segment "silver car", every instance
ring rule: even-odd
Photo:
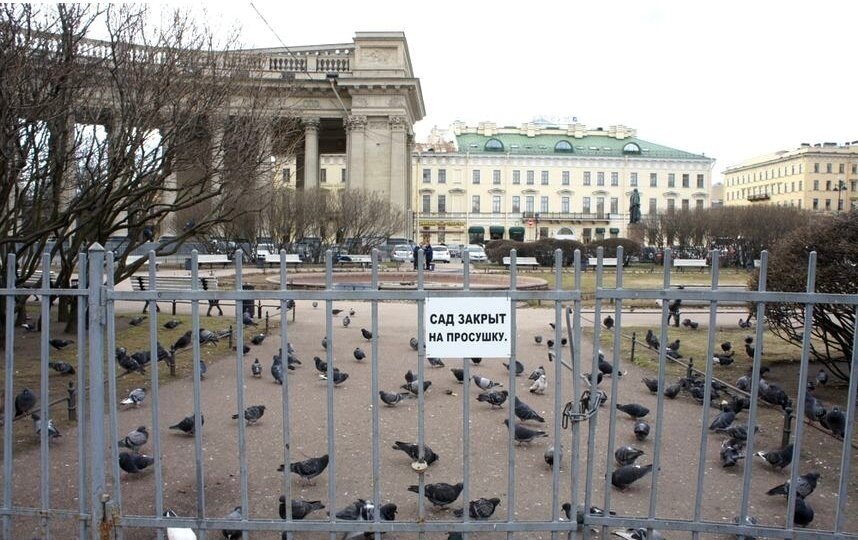
[[[409,245],[405,244],[395,246],[391,253],[391,258],[392,260],[401,262],[413,260],[413,247]]]
[[[487,261],[487,256],[482,246],[471,244],[466,248],[469,253],[469,258],[471,262],[483,262]]]

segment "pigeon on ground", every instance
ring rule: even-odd
[[[450,370],[453,374],[458,383],[462,384],[464,379],[464,370],[461,368],[451,368]]]
[[[255,335],[251,338],[251,342],[253,345],[257,345],[257,346],[262,344],[266,336],[265,334],[261,333]]]
[[[118,446],[121,447],[127,448],[133,451],[137,451],[148,442],[149,433],[148,432],[146,426],[140,426],[128,433],[125,438],[118,442]]]
[[[406,390],[417,397],[419,391],[420,385],[418,381],[415,380],[402,385],[401,388]],[[432,383],[432,381],[424,380],[423,387],[424,394],[428,390]]]
[[[520,423],[516,423],[514,427],[514,439],[519,443],[531,443],[535,438],[544,437],[548,437],[548,435],[545,431],[529,429],[531,428],[525,426]],[[504,418],[504,423],[509,429],[509,420]]]
[[[675,353],[679,352],[681,341],[680,339],[676,339],[675,341],[667,345],[667,348]]]
[[[62,375],[72,375],[76,373],[75,368],[70,364],[66,362],[49,362],[48,365],[51,369]]]
[[[805,406],[804,413],[807,419],[811,421],[821,421],[828,413],[821,401],[816,398],[810,391],[809,384],[808,385],[808,390],[805,396]]]
[[[350,325],[351,321],[350,317],[347,314],[342,320],[342,324],[344,328],[346,328]]]
[[[353,354],[354,358],[358,361],[362,361],[366,358],[366,354],[365,353],[361,348],[358,347],[354,349]]]
[[[712,359],[713,364],[721,366],[727,366],[731,365],[734,361],[735,352],[731,351],[730,353],[720,354],[715,354]]]
[[[504,390],[500,391],[493,391],[483,392],[478,395],[476,399],[481,402],[486,402],[490,404],[492,409],[501,407],[508,397],[508,391]]]
[[[755,350],[753,343],[753,336],[748,336],[744,339],[745,347],[745,351],[747,356],[752,359],[754,358]]]
[[[534,381],[538,379],[541,375],[545,375],[545,370],[543,366],[539,366],[538,368],[531,372],[531,373],[528,378],[528,380],[532,380]]]
[[[318,510],[324,509],[325,505],[320,502],[322,501],[307,501],[299,499],[291,499],[291,511],[292,519],[297,520],[301,520],[311,513]],[[281,495],[279,499],[279,514],[282,519],[286,519],[286,515],[285,496]]]
[[[473,380],[476,386],[483,390],[489,390],[495,387],[501,387],[504,386],[500,383],[495,382],[490,379],[482,377],[478,375],[474,375]]]
[[[318,306],[318,302],[317,301],[313,301],[312,304],[312,306],[315,310]]]
[[[582,373],[580,376],[583,381],[589,386],[592,387],[593,374],[589,373]],[[604,375],[602,372],[598,371],[596,374],[596,385],[598,386],[603,381]]]
[[[314,356],[314,358],[315,366],[318,372],[322,373],[326,373],[327,371],[327,363],[317,356]]]
[[[119,456],[119,464],[121,469],[128,474],[136,474],[140,473],[155,462],[154,458],[138,452],[121,452]]]
[[[437,507],[444,507],[454,502],[459,496],[464,486],[463,482],[454,485],[443,483],[435,483],[424,485],[424,495],[431,503]],[[407,490],[414,493],[419,493],[419,486],[415,485],[410,485]]]
[[[543,373],[537,380],[535,380],[532,384],[529,389],[530,392],[536,394],[544,394],[548,386],[546,377]]]
[[[646,439],[650,432],[650,426],[647,422],[643,421],[637,421],[634,425],[634,433],[635,437],[638,441],[642,441]]]
[[[170,330],[174,329],[181,324],[182,324],[180,320],[171,319],[164,323],[163,327]]]
[[[119,365],[127,372],[137,372],[145,375],[145,370],[135,358],[127,355],[126,349],[120,347],[116,349],[116,359]]]
[[[598,368],[601,373],[605,375],[613,375],[614,371],[613,365],[605,359],[604,354],[599,350],[598,357]],[[616,376],[620,377],[624,374],[622,372],[618,372]]]
[[[258,326],[258,322],[257,324],[253,319],[252,315],[248,312],[244,312],[242,316],[242,322],[244,326]]]
[[[634,419],[638,419],[644,417],[649,414],[650,410],[643,406],[635,403],[631,403],[623,405],[618,403],[616,406],[617,409],[624,412]]]
[[[349,311],[349,315],[353,317],[354,315],[355,317],[356,312],[354,308],[350,308]]]
[[[827,414],[821,422],[823,426],[831,430],[834,435],[843,438],[845,435],[846,421],[846,417],[839,407],[835,406]]]
[[[408,394],[400,393],[388,392],[381,390],[379,393],[381,401],[387,405],[393,407],[397,405],[403,398],[408,396]]]
[[[658,393],[658,379],[655,379],[647,377],[643,377],[642,380],[651,393]]]
[[[336,308],[332,308],[331,312],[333,316],[337,316],[344,311],[342,310],[344,309]]]
[[[546,448],[543,456],[546,463],[549,467],[553,467],[554,459],[554,452],[555,446],[551,445]],[[561,444],[560,448],[558,461],[562,468],[563,451],[563,447]]]
[[[67,340],[55,338],[49,340],[49,344],[56,350],[61,350],[65,348],[69,345],[75,342],[72,340]]]
[[[142,404],[146,397],[146,390],[143,388],[135,388],[129,392],[128,397],[119,402],[120,404],[127,405],[133,405],[137,407]]]
[[[684,327],[694,330],[698,329],[699,325],[699,322],[686,318],[687,319],[683,319],[682,324]]]
[[[363,337],[367,340],[371,340],[373,336],[372,332],[364,328],[361,328],[361,333]]]
[[[219,342],[219,337],[217,333],[200,327],[199,334],[199,342],[201,345],[208,344],[217,345]]]
[[[169,427],[169,429],[175,429],[183,432],[189,435],[193,435],[195,427],[194,424],[194,416],[192,415],[184,418],[178,423]],[[200,420],[201,426],[204,425],[204,417],[201,413]]]
[[[821,385],[826,385],[828,381],[829,377],[827,372],[825,369],[821,369],[817,372],[816,377],[816,381]]]
[[[329,457],[327,454],[320,457],[310,458],[306,460],[289,464],[289,468],[291,472],[298,475],[310,485],[315,485],[311,480],[320,475],[327,468],[329,461]],[[285,466],[281,465],[278,471],[283,471]]]
[[[614,321],[613,316],[609,315],[604,318],[603,323],[606,329],[610,330],[614,327]]]
[[[614,535],[627,540],[666,540],[666,539],[663,533],[656,529],[649,530],[645,528],[629,528],[624,531],[622,530],[617,530],[613,531]]]
[[[676,383],[669,385],[665,388],[663,393],[667,398],[671,399],[675,399],[679,393],[681,389],[681,383],[677,382]]]
[[[709,431],[714,431],[720,429],[724,429],[730,426],[734,422],[736,415],[735,411],[728,406],[730,405],[723,401],[722,408],[722,412],[716,416],[709,426]]]
[[[583,504],[579,504],[576,510],[576,522],[583,525],[585,513]],[[601,517],[605,515],[604,510],[595,506],[591,506],[588,513],[590,515]],[[571,513],[571,503],[566,502],[562,504],[561,508],[565,514],[567,519],[571,521],[572,520]],[[611,511],[608,515],[615,515],[615,512]]]
[[[283,385],[283,370],[282,361],[279,357],[275,357],[270,370],[273,378],[279,384]]]
[[[367,503],[362,499],[353,502],[335,514],[336,519],[341,520],[357,521],[361,519],[363,510]]]
[[[411,347],[414,351],[418,350],[418,341],[416,337],[411,337],[409,341],[410,348]]]
[[[732,343],[729,341],[725,341],[720,344],[721,350],[725,353],[730,353],[732,349]]]
[[[443,361],[439,358],[433,357],[427,357],[427,360],[431,367],[438,368],[445,367],[445,365]]]
[[[139,365],[144,366],[151,362],[151,350],[145,350],[134,352],[131,356]],[[164,348],[160,342],[156,342],[157,358],[159,362],[170,358],[170,353]]]
[[[636,481],[642,478],[651,472],[653,465],[651,464],[645,466],[635,465],[627,465],[620,467],[613,471],[612,476],[612,485],[620,489],[624,489],[626,488]]]
[[[262,366],[258,358],[256,358],[251,366],[251,370],[253,377],[258,378],[262,377]]]
[[[410,368],[406,373],[405,372],[404,378],[407,383],[411,383],[417,380],[417,375],[416,377]]]
[[[395,450],[400,450],[409,456],[412,460],[417,461],[419,458],[419,445],[400,441],[396,441],[392,448]],[[438,460],[438,455],[428,446],[424,444],[423,446],[424,450],[424,460],[427,465],[431,465]]]
[[[222,536],[228,540],[237,540],[242,537],[242,532],[239,530],[222,529]],[[242,520],[241,506],[236,506],[233,510],[225,519],[234,520]]]
[[[515,365],[515,375],[517,376],[521,375],[524,371],[524,366],[520,361],[516,360]],[[510,367],[510,365],[506,363],[502,363],[505,368],[509,371]]]
[[[481,363],[482,359],[481,357],[471,357],[470,359],[473,365],[478,365]]]
[[[192,330],[189,330],[180,336],[171,348],[171,351],[174,351],[188,347],[191,343]]]
[[[792,460],[793,448],[793,444],[791,443],[781,449],[768,452],[760,451],[755,454],[764,459],[773,467],[782,469],[790,464]]]
[[[532,420],[541,423],[545,423],[545,419],[532,408],[516,396],[515,399],[515,414],[522,422]]]
[[[815,490],[820,474],[816,472],[812,472],[807,474],[799,476],[796,483],[796,495],[803,499],[810,495]],[[774,487],[767,491],[767,495],[777,495],[779,494],[787,496],[789,495],[790,485],[790,481],[785,481],[787,482]]]
[[[49,438],[57,438],[62,437],[60,433],[53,423],[52,419],[48,419],[47,424],[48,428],[47,429]],[[42,422],[38,413],[33,413],[31,416],[33,420],[34,424],[35,433],[39,436],[41,433]]]
[[[751,327],[752,326],[750,322],[751,317],[750,313],[747,318],[748,319],[743,321],[741,317],[739,318],[738,323],[739,327],[743,329],[747,329]]]
[[[146,316],[137,316],[128,321],[130,326],[135,326],[135,327],[140,325],[146,320]]]
[[[21,325],[22,329],[23,328],[28,332],[34,332],[39,331],[39,329],[38,325],[27,322],[26,322]]]
[[[500,502],[500,498],[484,498],[480,498],[469,502],[469,515],[471,519],[478,520],[487,520],[492,516],[497,506]],[[454,511],[454,517],[462,517],[464,513],[464,509],[459,509]]]
[[[814,520],[814,510],[806,500],[797,497],[795,503],[794,520],[794,524],[804,527],[808,526]]]
[[[333,376],[333,382],[334,386],[338,386],[343,383],[348,379],[349,375],[348,373],[339,371],[338,369],[334,369]],[[328,380],[326,374],[320,374],[319,377],[322,380]]]
[[[542,344],[543,338],[541,335],[536,335],[535,337],[534,335],[534,340],[535,344],[540,345]]]
[[[328,343],[327,336],[326,336],[322,338],[321,343],[322,348],[325,350],[327,349]]]
[[[735,466],[738,462],[739,459],[743,459],[745,456],[741,451],[740,444],[733,439],[722,441],[720,452],[720,458],[722,463],[722,467],[726,468]]]
[[[623,446],[616,449],[614,454],[616,462],[621,466],[633,465],[637,458],[645,454],[643,450],[630,446]]]
[[[256,405],[248,407],[245,411],[243,415],[248,425],[254,424],[264,415],[265,409],[265,405]],[[239,414],[235,414],[231,417],[235,420],[239,418]]]
[[[732,425],[728,427],[714,430],[717,432],[723,433],[730,437],[730,438],[740,442],[747,441],[748,431],[747,425]],[[759,426],[755,427],[755,432],[759,432]]]

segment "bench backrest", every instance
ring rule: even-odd
[[[603,257],[602,262],[603,266],[612,266],[617,267],[617,258],[607,258]],[[588,257],[588,265],[593,266],[598,266],[598,257]]]
[[[280,253],[265,253],[258,256],[264,257],[264,262],[268,264],[280,264]],[[303,262],[298,254],[285,254],[285,263],[290,264],[300,264]]]
[[[340,262],[369,263],[371,263],[371,255],[360,255],[344,254],[340,256]]]
[[[228,256],[223,254],[198,254],[197,259],[199,263],[203,263],[207,264],[212,263],[222,263],[226,264],[230,263]]]
[[[36,287],[41,286],[43,276],[43,272],[40,270],[36,270],[28,277],[24,283],[24,286],[32,287]],[[50,270],[49,275],[49,280],[52,285],[56,279],[56,273]]]
[[[673,259],[673,265],[679,267],[704,267],[708,265],[705,259]]]
[[[516,261],[517,265],[533,265],[538,266],[539,264],[535,257],[517,257]],[[507,266],[511,265],[511,257],[503,257],[502,262],[503,260],[503,265]]]
[[[155,282],[155,287],[152,287],[150,279],[148,275],[134,275],[132,278],[132,286],[134,290],[142,291],[155,289],[158,290],[190,290],[192,281],[191,276],[157,276]],[[216,277],[210,277],[198,277],[199,288],[203,290],[218,290],[218,282]]]

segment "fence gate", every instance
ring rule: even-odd
[[[704,534],[789,538],[858,538],[851,466],[857,378],[845,388],[808,387],[817,377],[809,359],[814,338],[808,321],[797,363],[786,367],[765,362],[774,341],[763,326],[767,305],[793,306],[810,322],[816,305],[837,306],[854,324],[858,295],[815,294],[815,253],[809,257],[807,292],[766,292],[767,255],[762,256],[758,291],[719,289],[718,257],[712,257],[711,284],[674,288],[667,269],[660,288],[626,288],[621,247],[613,270],[606,270],[601,251],[593,272],[584,272],[579,251],[568,268],[557,251],[553,272],[520,276],[513,250],[509,273],[474,273],[465,252],[462,271],[424,271],[422,253],[412,276],[380,270],[376,251],[369,273],[340,272],[328,251],[324,273],[309,274],[321,287],[300,289],[282,254],[277,273],[244,272],[238,256],[233,269],[203,288],[196,252],[189,271],[173,272],[171,289],[159,288],[154,252],[149,257],[147,291],[113,283],[113,258],[97,245],[80,257],[79,285],[73,289],[53,289],[49,257],[44,258],[39,282],[16,287],[15,256],[9,255],[4,289],[5,322],[15,321],[13,296],[38,297],[39,319],[23,328],[5,324],[2,529],[4,538],[249,538],[368,536],[439,538],[462,536],[539,538],[619,534],[637,538],[697,538]],[[52,301],[62,295],[76,301],[77,331],[71,344],[50,321]],[[638,469],[619,465],[614,452],[628,445],[643,450]],[[726,331],[737,332],[736,312],[749,340],[718,347]],[[475,356],[477,343],[510,353],[509,358]],[[34,435],[34,416],[52,419],[62,437],[44,428]],[[201,317],[200,304],[226,307],[224,317]],[[724,422],[737,408],[734,430],[709,430],[712,421]],[[738,301],[753,306],[752,315],[718,308]],[[157,303],[179,303],[180,314],[159,313]],[[768,451],[776,465],[792,462],[778,469],[753,454]],[[788,481],[783,495],[766,496],[766,490]],[[661,302],[661,310],[640,315],[645,303]],[[554,283],[548,288],[531,288],[534,276]],[[854,339],[846,371],[858,365]],[[815,494],[808,493],[812,472],[820,473]],[[595,294],[582,295],[582,281],[595,284]],[[454,311],[434,317],[440,304]],[[686,351],[702,350],[694,363]],[[735,381],[747,373],[744,391]]]

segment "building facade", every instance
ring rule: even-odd
[[[824,213],[832,213],[858,208],[858,140],[850,143],[839,144],[830,142],[814,144],[803,143],[799,148],[752,158],[738,165],[728,167],[724,172],[725,196],[724,205],[737,206],[756,204],[772,204],[802,208]]]
[[[486,121],[474,127],[459,123],[452,125],[452,145],[435,142],[418,146],[412,157],[413,225],[417,240],[426,239],[438,243],[473,243],[496,239],[533,240],[540,238],[573,236],[584,242],[605,237],[623,237],[627,235],[630,196],[635,188],[639,191],[642,216],[681,209],[710,207],[711,172],[715,159],[656,144],[637,138],[635,130],[622,126],[590,129],[579,123],[557,126],[530,123],[517,127],[501,127]]]

